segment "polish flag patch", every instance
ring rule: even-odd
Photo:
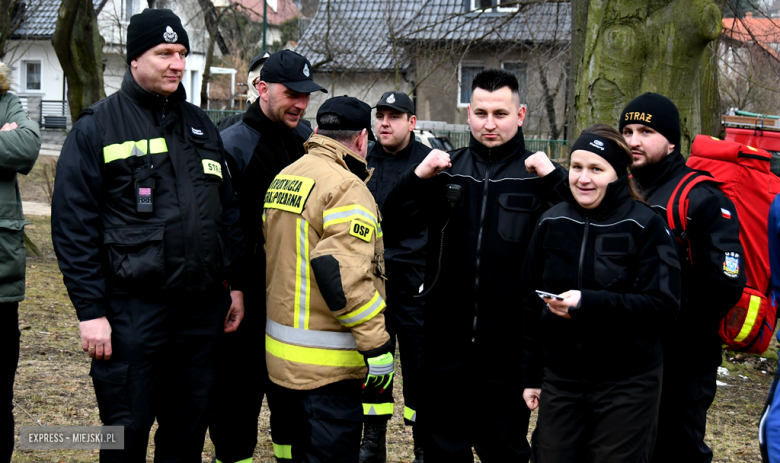
[[[730,211],[724,208],[721,208],[722,216],[727,219],[731,219],[732,215]]]

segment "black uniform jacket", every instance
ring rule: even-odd
[[[721,364],[721,341],[718,331],[720,321],[739,300],[746,282],[746,275],[742,271],[736,279],[723,271],[726,252],[742,255],[744,251],[739,240],[739,222],[735,205],[713,183],[705,182],[694,187],[689,194],[688,227],[694,266],[680,245],[678,251],[682,268],[682,288],[681,311],[676,323],[664,334],[664,348],[671,354],[666,356],[665,368],[677,368],[700,372],[712,370]],[[648,202],[666,221],[666,208],[670,197],[684,175],[694,170],[685,165],[685,159],[678,151],[674,151],[660,162],[632,174],[639,183]],[[690,362],[688,358],[691,353],[696,353],[696,361]],[[726,218],[721,209],[729,210],[731,218]],[[740,269],[743,264],[740,257]]]
[[[472,138],[470,146],[451,153],[452,167],[427,180],[419,179],[412,168],[403,175],[385,203],[383,226],[387,235],[415,230],[417,221],[429,227],[429,238],[426,259],[425,288],[431,289],[426,299],[424,334],[424,368],[428,371],[445,371],[460,374],[478,374],[484,370],[493,379],[517,383],[520,371],[507,364],[513,352],[518,352],[521,325],[519,284],[523,261],[536,221],[553,203],[562,200],[554,187],[566,174],[561,166],[543,178],[526,171],[524,160],[533,153],[525,149],[523,136],[521,131],[504,145],[489,149]],[[457,185],[463,190],[456,202],[447,201],[445,194],[448,185]]]
[[[432,149],[415,140],[412,134],[409,145],[394,155],[386,153],[379,143],[374,144],[373,148],[368,152],[367,159],[368,166],[374,170],[367,184],[381,211],[388,195],[395,186],[399,178],[411,168],[422,162]],[[389,261],[413,264],[421,266],[425,265],[425,254],[424,250],[427,243],[427,228],[423,228],[418,234],[407,237],[384,234],[385,260]]]
[[[522,280],[524,349],[523,364],[525,387],[541,387],[542,366],[549,368],[557,375],[573,379],[615,380],[646,372],[662,363],[661,333],[663,328],[671,325],[679,311],[680,285],[680,268],[673,240],[663,220],[646,205],[630,198],[627,174],[609,185],[603,202],[594,210],[581,208],[572,197],[547,211],[538,222],[525,261]],[[569,310],[570,319],[564,319],[544,307],[544,301],[537,296],[535,289],[558,294],[571,290],[581,290],[580,306]]]
[[[284,128],[270,120],[259,107],[259,97],[248,109],[244,115],[241,123],[232,125],[221,132],[224,143],[227,160],[235,190],[239,198],[241,227],[244,233],[248,259],[246,276],[263,289],[265,284],[265,256],[263,252],[264,239],[262,231],[263,199],[270,184],[282,169],[296,161],[305,154],[304,143],[312,132],[308,126],[302,123],[292,130]],[[231,216],[231,224],[239,218]]]
[[[91,106],[74,125],[65,142],[59,159],[52,208],[52,239],[65,283],[81,321],[105,316],[104,303],[109,294],[151,295],[157,290],[201,291],[221,287],[226,276],[231,282],[236,280],[235,265],[231,267],[231,255],[240,256],[243,251],[240,229],[230,230],[223,219],[222,212],[237,208],[229,177],[223,174],[224,163],[221,140],[215,127],[201,109],[187,102],[183,86],[167,98],[150,93],[137,84],[128,69],[120,91]],[[137,180],[153,179],[153,212],[137,212]]]

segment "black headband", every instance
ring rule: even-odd
[[[625,150],[616,143],[608,139],[596,135],[592,133],[582,133],[574,143],[571,150],[572,153],[577,150],[584,150],[598,155],[606,160],[615,170],[619,178],[628,169],[630,160]]]

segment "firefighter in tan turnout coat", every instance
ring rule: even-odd
[[[320,107],[317,117],[318,129],[305,144],[307,154],[281,172],[273,181],[264,199],[264,230],[267,258],[267,301],[266,354],[269,376],[273,384],[268,393],[274,449],[278,461],[322,461],[357,462],[362,426],[361,384],[366,377],[365,387],[386,387],[393,374],[393,359],[384,321],[384,287],[382,231],[378,209],[365,183],[369,175],[365,160],[372,111],[368,105],[352,97],[336,97],[328,100]]]

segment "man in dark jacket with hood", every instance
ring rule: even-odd
[[[420,360],[422,344],[423,318],[423,299],[417,297],[424,283],[425,247],[427,243],[427,229],[423,229],[416,235],[400,240],[385,239],[385,261],[388,278],[387,285],[388,307],[385,315],[387,330],[394,344],[397,337],[403,368],[404,420],[407,425],[414,425],[416,419],[417,399],[420,386]],[[383,94],[376,106],[375,127],[377,142],[369,152],[367,158],[368,166],[374,170],[367,184],[380,209],[401,175],[424,160],[431,149],[414,139],[414,131],[416,120],[414,104],[405,92],[391,91]],[[360,456],[360,463],[384,463],[386,459],[386,436],[387,424],[393,413],[393,388],[391,383],[385,390],[370,388],[364,390],[363,399],[365,426]],[[415,437],[414,451],[416,463],[423,463],[423,449]]]
[[[217,399],[210,425],[210,435],[216,447],[217,461],[222,463],[251,462],[257,441],[258,419],[268,378],[265,363],[264,335],[266,319],[265,294],[266,268],[263,233],[263,198],[272,180],[284,168],[305,155],[304,143],[312,132],[308,126],[301,123],[312,92],[327,91],[313,81],[310,63],[305,57],[291,51],[283,50],[272,55],[265,61],[256,87],[259,95],[243,116],[242,121],[227,128],[222,133],[227,159],[240,207],[240,224],[244,233],[247,258],[245,273],[247,284],[245,292],[246,315],[239,329],[225,338],[221,365],[217,381]],[[247,357],[254,362],[251,366],[247,364]],[[230,221],[238,221],[239,217],[233,217]]]
[[[726,258],[741,260],[744,251],[739,240],[739,222],[734,204],[713,184],[705,182],[695,186],[689,193],[688,232],[692,260],[682,246],[678,247],[682,276],[681,311],[673,326],[663,334],[664,368],[657,438],[652,461],[662,463],[674,462],[709,463],[713,457],[712,451],[704,442],[707,411],[715,397],[717,368],[721,363],[721,341],[718,331],[720,321],[739,299],[746,282],[746,273],[727,271],[724,265]],[[680,151],[681,132],[678,109],[670,99],[655,93],[646,93],[634,99],[622,112],[619,127],[634,156],[631,172],[642,189],[645,199],[666,221],[668,201],[683,177],[691,171]],[[689,358],[693,352],[697,355],[694,361]]]
[[[530,412],[524,408],[518,356],[522,318],[518,308],[521,301],[517,288],[527,247],[538,218],[553,203],[561,200],[554,187],[567,176],[565,170],[551,162],[544,153],[526,151],[521,129],[526,110],[520,101],[518,80],[510,73],[497,69],[485,69],[474,78],[468,116],[472,134],[470,146],[448,154],[437,150],[432,151],[421,164],[405,173],[389,196],[383,210],[386,237],[408,236],[427,224],[430,236],[426,253],[424,329],[422,363],[423,381],[417,421],[427,462],[473,462],[472,446],[483,461],[527,462],[531,456],[526,437]]]
[[[131,18],[127,33],[127,69],[120,91],[89,107],[69,132],[59,159],[52,208],[52,239],[66,287],[78,317],[83,350],[93,359],[90,370],[103,425],[124,427],[124,446],[122,450],[101,449],[100,461],[145,461],[150,430],[156,418],[160,426],[155,435],[155,460],[169,462],[200,461],[214,389],[217,349],[224,333],[237,329],[243,315],[243,296],[231,257],[242,253],[240,230],[226,226],[226,217],[237,206],[226,170],[221,140],[215,127],[201,109],[187,102],[181,81],[189,48],[188,35],[171,9],[147,9]]]

